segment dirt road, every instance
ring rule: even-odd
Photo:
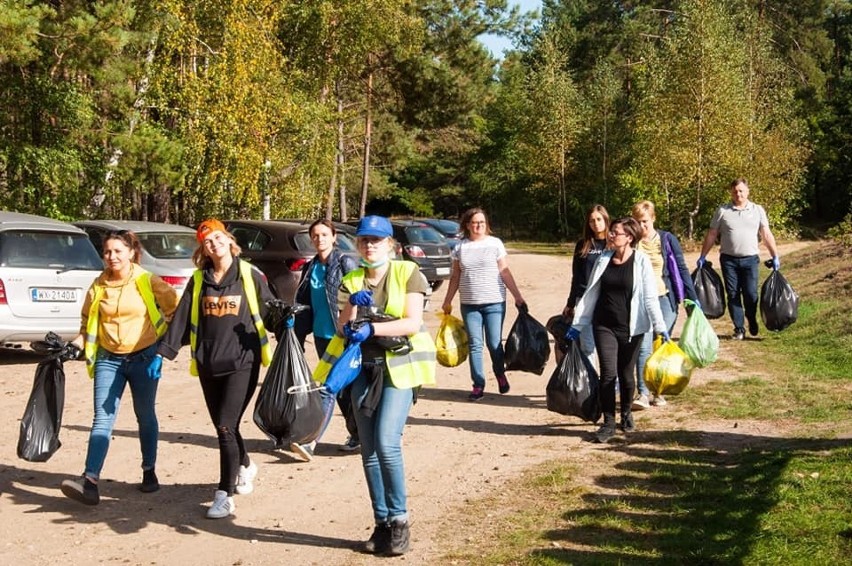
[[[337,451],[347,435],[340,416],[335,416],[313,463],[304,463],[272,446],[247,415],[242,427],[251,453],[260,468],[254,494],[236,497],[236,514],[231,520],[207,520],[204,514],[218,479],[218,448],[197,381],[189,376],[186,349],[177,361],[166,364],[157,402],[161,430],[158,472],[163,489],[153,494],[141,494],[135,487],[141,478],[139,447],[128,392],[124,399],[103,474],[100,506],[88,508],[64,498],[58,488],[61,480],[81,474],[91,419],[91,385],[82,362],[67,363],[66,403],[60,449],[47,463],[28,463],[15,456],[19,426],[38,358],[22,352],[0,352],[0,431],[0,528],[4,534],[0,554],[0,563],[17,565],[122,563],[158,565],[369,564],[379,560],[356,550],[372,531],[372,517],[359,455]],[[466,399],[470,386],[467,363],[455,369],[439,368],[438,385],[424,390],[406,425],[404,447],[412,523],[412,550],[403,560],[408,564],[435,564],[446,549],[465,542],[444,524],[465,503],[495,490],[534,464],[566,455],[589,461],[600,447],[587,441],[593,426],[546,411],[544,389],[554,365],[552,359],[542,376],[510,372],[511,393],[500,396],[491,375],[484,400],[473,404]],[[569,288],[570,264],[569,258],[512,253],[509,263],[533,315],[542,322],[562,309]],[[637,428],[658,426],[662,419],[673,422],[679,411],[677,398],[667,407],[637,414]],[[426,321],[434,333],[438,323],[437,311],[444,295],[443,289],[435,293]],[[692,386],[699,387],[706,379],[726,378],[710,368],[694,372]],[[723,340],[723,355],[737,359],[734,349],[745,345]],[[728,318],[716,321],[719,335],[730,334]],[[517,311],[510,307],[503,335],[507,334]]]

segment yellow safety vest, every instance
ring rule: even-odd
[[[88,316],[86,330],[86,341],[84,347],[84,351],[89,377],[94,378],[94,368],[98,346],[97,345],[99,314],[99,304],[105,291],[105,286],[94,284],[94,294]],[[135,277],[136,286],[146,306],[149,318],[158,337],[160,337],[165,333],[167,325],[163,314],[156,301],[151,283],[151,273],[136,265],[133,270],[140,272]]]
[[[256,328],[260,342],[261,361],[263,366],[269,366],[272,358],[272,352],[267,333],[260,314],[258,299],[252,272],[253,267],[247,262],[234,258],[238,262],[238,266],[251,317]],[[196,270],[193,274],[193,291],[190,318],[190,350],[191,354],[190,369],[190,375],[199,376],[196,357],[197,337],[199,318],[200,295],[202,284],[202,270]]]
[[[425,385],[435,384],[436,362],[436,346],[424,324],[418,332],[409,338],[413,347],[408,354],[397,355],[387,350],[385,356],[392,385],[399,389],[407,389]],[[387,287],[388,301],[384,311],[388,314],[401,318],[404,314],[407,282],[417,267],[415,263],[407,261],[391,261]],[[313,375],[315,381],[324,382],[331,368],[344,349],[346,341],[341,335],[335,335],[318,363]],[[359,267],[343,277],[342,282],[351,293],[363,289],[364,269]]]

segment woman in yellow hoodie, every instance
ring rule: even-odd
[[[94,418],[89,440],[84,473],[79,479],[63,481],[61,487],[63,494],[86,505],[96,505],[99,501],[98,482],[109,446],[113,428],[124,389],[129,384],[138,425],[142,458],[143,480],[139,490],[146,492],[157,491],[159,485],[155,470],[159,429],[155,409],[156,393],[163,360],[156,355],[157,343],[176,308],[178,300],[175,290],[161,279],[142,268],[138,263],[141,252],[141,245],[136,235],[128,230],[110,232],[103,240],[104,272],[92,283],[82,309],[81,334],[74,341],[79,347],[83,342],[89,376],[94,379]]]

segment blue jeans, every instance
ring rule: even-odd
[[[406,484],[402,451],[402,437],[404,426],[413,402],[413,389],[398,389],[393,386],[385,368],[382,393],[378,406],[371,417],[367,417],[358,409],[368,392],[368,380],[364,371],[352,382],[352,403],[361,443],[362,462],[371,500],[375,520],[377,524],[395,520],[408,521]]]
[[[491,359],[493,372],[497,376],[505,375],[504,351],[502,341],[502,329],[505,316],[506,302],[477,305],[461,304],[461,313],[469,339],[469,361],[471,377],[474,386],[485,388],[485,376],[483,360],[483,327],[484,329],[485,340]]]
[[[99,478],[109,447],[111,437],[125,385],[129,384],[139,431],[143,470],[153,469],[156,463],[159,428],[155,410],[156,395],[159,381],[149,378],[146,369],[156,354],[156,344],[129,355],[115,355],[101,348],[97,351],[94,373],[94,416],[89,441],[85,466],[85,475],[95,480]]]
[[[745,329],[745,319],[756,324],[758,297],[759,255],[740,257],[721,254],[720,258],[721,268],[726,290],[728,307],[731,319],[736,329]]]
[[[644,371],[646,363],[653,351],[654,330],[651,330],[643,335],[642,342],[640,346],[636,365],[637,375],[636,382],[639,395],[645,395],[649,397],[650,393],[644,381]],[[667,329],[671,336],[677,317],[677,310],[673,310],[668,295],[664,295],[659,297],[660,306]]]

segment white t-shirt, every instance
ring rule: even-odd
[[[459,285],[460,303],[465,304],[479,305],[506,302],[506,289],[499,270],[498,261],[507,255],[504,245],[500,239],[492,236],[487,236],[482,239],[474,241],[467,239],[463,239],[452,252],[453,259],[458,261],[461,269]]]

